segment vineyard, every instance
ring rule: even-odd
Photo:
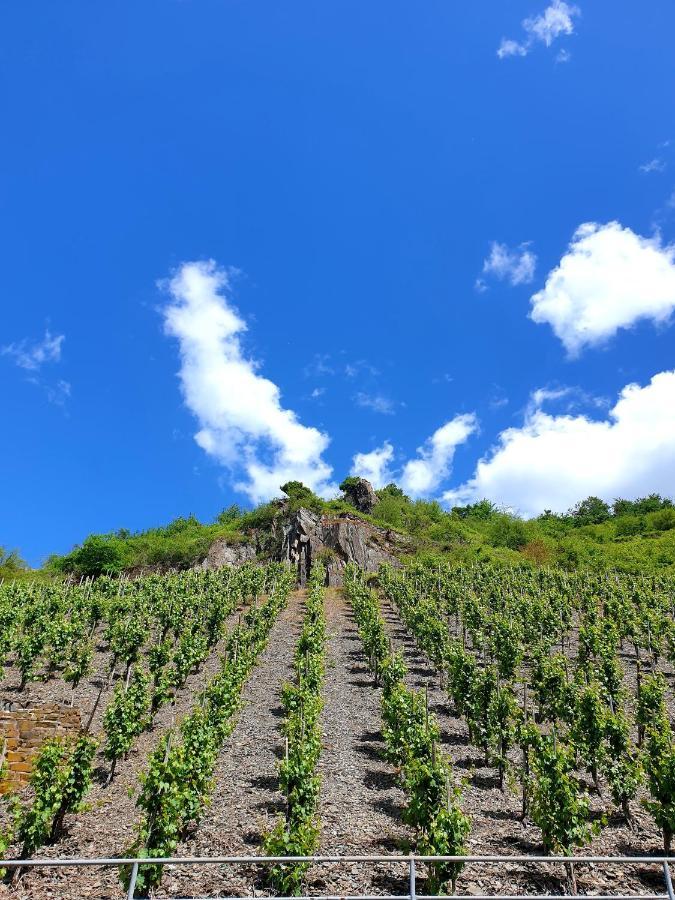
[[[10,782],[13,751],[1,732],[0,859],[43,857],[120,857],[390,854],[414,852],[426,855],[655,854],[670,850],[675,824],[675,737],[671,727],[675,639],[675,582],[670,578],[477,565],[460,567],[418,562],[401,569],[382,566],[375,577],[349,566],[343,589],[324,588],[325,572],[317,562],[306,590],[297,591],[289,569],[279,564],[145,576],[134,580],[104,577],[75,584],[16,581],[0,587],[0,700],[7,711],[53,704],[80,712],[81,729],[41,743],[26,785]],[[281,863],[267,869],[152,865],[141,866],[136,896],[279,895],[406,892],[406,872],[378,862],[370,867]],[[419,871],[424,893],[651,893],[663,889],[653,869],[626,866],[608,873],[571,862],[561,871],[517,863],[508,869],[436,862]],[[108,869],[6,871],[0,895],[30,898],[66,896],[111,898],[125,896],[131,868],[119,865]]]

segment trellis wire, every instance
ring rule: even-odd
[[[584,864],[647,866],[659,866],[662,870],[666,891],[661,894],[650,893],[628,894],[592,894],[593,900],[675,900],[675,894],[669,866],[675,862],[675,857],[663,856],[511,856],[497,855],[475,856],[429,856],[412,854],[408,855],[317,856],[251,856],[229,857],[161,857],[73,858],[61,857],[15,860],[0,860],[0,865],[7,869],[103,867],[116,867],[127,865],[132,867],[127,900],[133,900],[138,874],[143,865],[226,865],[231,866],[250,865],[265,866],[278,864],[307,863],[319,865],[347,863],[354,864],[369,864],[406,865],[408,869],[408,893],[395,895],[332,894],[316,894],[292,898],[276,898],[276,900],[456,900],[465,896],[473,900],[550,900],[550,894],[432,895],[418,894],[416,888],[418,863],[460,863],[464,865],[479,866],[487,864],[522,864],[555,865]],[[219,900],[260,900],[253,897],[228,897],[218,893]],[[188,900],[211,900],[207,897],[198,898],[192,897]]]

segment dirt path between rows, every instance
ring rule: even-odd
[[[322,781],[319,808],[321,830],[319,855],[357,855],[399,853],[409,836],[409,830],[400,820],[403,793],[395,784],[392,768],[382,759],[380,690],[375,688],[361,648],[361,642],[349,607],[340,590],[328,589],[326,601],[327,632],[326,669],[322,722],[324,741],[319,767]],[[308,874],[312,892],[335,894],[405,893],[404,873],[394,867],[354,864],[317,867]]]

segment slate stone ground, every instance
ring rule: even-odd
[[[152,729],[140,735],[126,761],[119,760],[115,777],[110,785],[106,784],[109,765],[103,756],[103,744],[99,746],[95,762],[94,780],[83,812],[65,817],[66,834],[54,845],[41,848],[40,857],[108,857],[123,856],[133,841],[139,816],[135,803],[139,785],[138,775],[147,769],[148,758],[166,730],[190,712],[196,695],[217,672],[220,666],[220,655],[226,645],[223,638],[198,673],[190,675],[184,687],[177,694],[175,703],[166,705],[159,710]],[[28,899],[84,897],[111,900],[122,895],[116,869],[37,869],[22,876],[18,883],[10,887],[0,884],[0,897],[9,896]],[[100,654],[98,673],[79,687],[75,703],[82,703],[82,713],[85,720],[97,696],[102,673],[107,672],[108,659],[106,654]],[[71,691],[64,682],[53,681],[31,685],[34,697],[40,701],[62,701]],[[266,653],[280,640],[289,628],[286,620],[276,622]],[[91,733],[99,733],[103,709],[112,692],[111,687],[103,694]],[[0,696],[15,697],[15,672],[9,670]],[[226,622],[227,631],[235,625],[240,614],[238,609]]]
[[[462,807],[472,820],[467,850],[470,855],[508,854],[513,855],[541,855],[540,831],[530,822],[522,823],[520,785],[512,778],[504,794],[499,788],[496,769],[486,767],[482,752],[470,744],[465,721],[456,716],[446,691],[441,688],[439,676],[403,624],[396,610],[386,599],[381,604],[384,619],[395,648],[401,650],[408,668],[407,682],[410,687],[428,690],[430,711],[437,717],[441,730],[442,748],[452,762],[456,781],[462,792]],[[564,874],[552,866],[548,869],[533,864],[502,866],[466,867],[458,882],[458,893],[482,894],[499,893],[560,893]],[[610,816],[606,825],[590,845],[577,853],[596,856],[661,855],[661,837],[650,815],[640,803],[646,796],[644,789],[632,807],[637,829],[632,832],[619,815]],[[577,867],[578,889],[580,893],[664,893],[665,887],[661,870],[656,866],[642,867],[588,865]],[[591,803],[590,816],[597,821],[611,805],[606,788],[604,798],[598,798],[589,779],[585,779]],[[634,673],[628,652],[623,659],[629,696],[635,694]],[[519,750],[510,754],[514,763],[519,762]]]
[[[282,747],[282,739],[279,730],[282,712],[279,702],[281,684],[292,676],[292,656],[302,623],[304,590],[291,595],[287,606],[272,629],[269,641],[243,691],[244,708],[239,715],[236,727],[223,748],[214,773],[215,785],[210,805],[198,827],[179,845],[176,856],[229,856],[262,855],[261,840],[265,831],[272,828],[283,804],[283,798],[278,790],[277,766]],[[254,867],[199,866],[168,869],[158,896],[217,896],[224,893],[250,895],[264,883]]]
[[[370,854],[406,852],[412,836],[399,817],[404,799],[391,768],[382,758],[380,695],[367,668],[353,619],[341,592],[330,589],[326,601],[328,633],[320,797],[320,854]],[[212,803],[202,821],[178,848],[180,855],[255,855],[261,852],[260,840],[283,806],[275,774],[283,743],[280,731],[279,689],[291,673],[292,657],[303,614],[303,592],[296,592],[271,631],[270,640],[243,692],[245,706],[218,759]],[[519,820],[520,798],[516,783],[501,793],[494,769],[486,768],[481,753],[469,745],[465,724],[454,712],[436,672],[418,649],[393,608],[383,600],[383,615],[394,645],[404,651],[410,686],[429,689],[430,709],[438,718],[442,733],[442,750],[451,758],[464,809],[473,819],[468,851],[474,854],[506,853],[514,855],[541,853],[538,829]],[[84,812],[67,818],[67,834],[56,845],[44,848],[44,856],[121,855],[132,840],[137,817],[134,800],[139,776],[164,729],[190,711],[196,693],[218,668],[217,651],[179,694],[174,710],[166,706],[152,731],[143,735],[110,787],[103,785],[106,772],[102,762]],[[39,900],[50,898],[118,898],[122,896],[115,872],[46,870],[25,875],[17,887],[0,886],[0,897]],[[181,897],[266,894],[264,881],[251,866],[232,872],[221,867],[175,869],[168,870],[158,897]],[[357,864],[311,868],[306,881],[311,893],[402,893],[406,888],[406,872],[385,866],[366,867]],[[547,876],[539,866],[515,864],[509,868],[465,869],[458,884],[459,893],[560,893],[562,883],[555,872]],[[591,854],[660,854],[660,837],[648,813],[636,803],[637,832],[631,832],[619,818],[614,816],[588,849]],[[587,893],[663,893],[663,882],[657,869],[579,867],[579,889]],[[34,686],[34,696],[40,700],[69,699],[69,689],[58,681]],[[99,690],[96,676],[80,687],[76,700],[85,711]],[[16,696],[14,671],[0,685],[0,699]],[[609,803],[592,794],[592,816],[598,816]],[[627,685],[631,688],[631,661],[626,654]],[[105,653],[98,656],[100,671],[105,670]]]
[[[398,853],[411,837],[410,831],[401,821],[400,816],[404,795],[396,784],[392,769],[382,758],[380,691],[376,689],[362,652],[360,639],[350,611],[341,591],[328,590],[326,608],[328,637],[323,719],[324,744],[320,765],[322,785],[319,813],[321,824],[320,855],[358,855]],[[317,866],[308,874],[312,891],[319,893],[342,894],[400,893],[407,889],[405,871],[399,866],[350,864]]]

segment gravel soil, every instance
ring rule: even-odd
[[[282,710],[278,701],[281,684],[292,676],[292,657],[302,622],[304,591],[293,593],[272,629],[268,643],[243,691],[244,705],[234,730],[224,746],[216,766],[211,803],[198,827],[178,847],[177,856],[237,856],[262,854],[260,843],[264,833],[273,826],[284,801],[278,790],[277,767],[282,747],[280,728]],[[263,882],[254,867],[186,866],[167,868],[158,896],[166,897],[217,896],[222,893],[251,895],[256,884]]]
[[[94,778],[82,812],[65,817],[65,834],[55,844],[42,847],[39,852],[40,857],[106,857],[123,856],[133,842],[138,815],[135,802],[139,786],[138,776],[145,770],[149,754],[154,750],[164,732],[190,712],[196,695],[220,669],[220,656],[227,642],[224,638],[215,648],[198,672],[190,675],[182,689],[176,693],[175,702],[166,704],[158,711],[151,730],[143,732],[137,739],[127,759],[118,761],[115,777],[110,785],[106,785],[110,765],[103,756],[103,741],[99,746],[94,763]],[[35,869],[22,875],[17,884],[10,887],[0,884],[0,897],[32,898],[71,897],[120,898],[121,890],[116,869]],[[87,720],[97,698],[101,684],[106,684],[109,658],[102,652],[96,662],[98,675],[79,686],[75,698],[75,705],[80,707],[83,723]],[[30,683],[30,698],[31,702],[62,702],[70,700],[70,687],[62,681],[54,679],[44,683]],[[100,732],[102,716],[113,689],[112,684],[103,692],[93,723],[92,734]],[[16,697],[16,673],[8,669],[6,683],[9,687],[0,693],[0,697]],[[237,623],[242,607],[230,616],[226,623],[227,631]]]
[[[326,594],[327,637],[319,811],[321,831],[318,853],[328,855],[407,853],[414,837],[401,820],[404,797],[382,755],[380,694],[367,667],[356,627],[342,592],[331,589]],[[271,631],[269,642],[243,691],[244,708],[217,761],[212,801],[203,818],[178,848],[178,855],[260,855],[261,840],[284,806],[278,789],[277,764],[283,750],[279,689],[292,673],[292,657],[304,613],[304,592],[295,592]],[[517,782],[500,791],[496,771],[485,766],[482,753],[470,746],[464,720],[456,716],[436,672],[416,646],[391,604],[382,600],[383,617],[394,646],[405,654],[409,686],[428,690],[430,710],[437,717],[442,735],[442,749],[452,762],[456,783],[462,791],[462,805],[473,821],[467,851],[476,855],[494,854],[529,855],[542,853],[538,828],[520,820],[521,800]],[[172,706],[162,708],[152,730],[141,735],[127,761],[120,762],[115,780],[106,788],[107,766],[99,750],[94,783],[83,812],[66,818],[66,833],[55,845],[41,850],[41,856],[120,856],[132,842],[138,817],[135,802],[139,776],[163,732],[191,710],[195,695],[219,668],[219,646],[198,674],[192,675]],[[122,894],[115,870],[53,870],[27,872],[15,886],[0,885],[0,897],[39,900],[62,898],[120,898]],[[234,870],[214,866],[168,868],[157,897],[194,897],[266,894],[263,877],[251,865]],[[661,846],[659,833],[639,801],[634,804],[635,832],[612,809],[608,796],[598,797],[588,782],[592,818],[607,817],[607,824],[584,852],[600,855],[659,855]],[[563,872],[529,864],[478,868],[467,865],[458,882],[458,892],[470,895],[504,893],[562,894]],[[307,874],[307,888],[311,894],[402,893],[407,889],[406,872],[393,866],[355,864],[315,866]],[[636,867],[577,866],[580,893],[664,893],[660,868]],[[17,692],[18,673],[9,667],[0,688],[0,704],[20,706],[26,702],[70,701],[70,688],[58,679],[30,685],[24,693]],[[86,721],[110,662],[103,647],[97,651],[95,675],[78,686],[74,701]],[[629,695],[635,693],[635,668],[628,647],[623,658]],[[93,724],[96,734],[111,688],[104,695]],[[418,888],[423,889],[425,872],[421,869]]]
[[[318,853],[322,855],[358,855],[398,853],[408,845],[411,831],[399,820],[404,796],[396,784],[392,769],[382,758],[383,743],[381,735],[380,690],[376,689],[361,648],[361,642],[350,610],[341,592],[332,589],[327,592],[326,605],[327,630],[326,669],[322,723],[324,738],[320,767],[322,783],[319,808],[321,831]],[[361,894],[400,893],[407,890],[401,867],[353,864],[316,866],[307,876],[312,893]]]
[[[446,690],[441,688],[438,674],[402,623],[395,607],[383,598],[382,614],[395,648],[402,652],[408,668],[407,682],[410,687],[428,690],[430,710],[438,719],[443,750],[452,762],[456,783],[462,790],[461,806],[472,820],[467,850],[470,855],[508,854],[513,855],[541,855],[540,831],[530,821],[522,822],[520,785],[513,781],[501,793],[496,769],[485,766],[483,754],[469,743],[467,727],[463,719],[456,716]],[[633,805],[636,830],[631,830],[613,809],[607,790],[601,799],[593,789],[591,781],[586,779],[590,802],[590,818],[596,821],[607,815],[607,824],[588,846],[577,851],[578,855],[660,855],[662,851],[660,833],[640,801],[646,797],[644,789]],[[562,893],[564,875],[551,864],[548,878],[544,866],[527,865],[501,866],[479,868],[467,865],[458,882],[458,893],[481,894],[504,893]],[[627,867],[578,865],[576,871],[579,893],[665,893],[662,869],[658,866]],[[629,653],[622,659],[627,669],[627,687],[633,695],[635,688]],[[514,763],[519,762],[519,750],[510,755]]]

